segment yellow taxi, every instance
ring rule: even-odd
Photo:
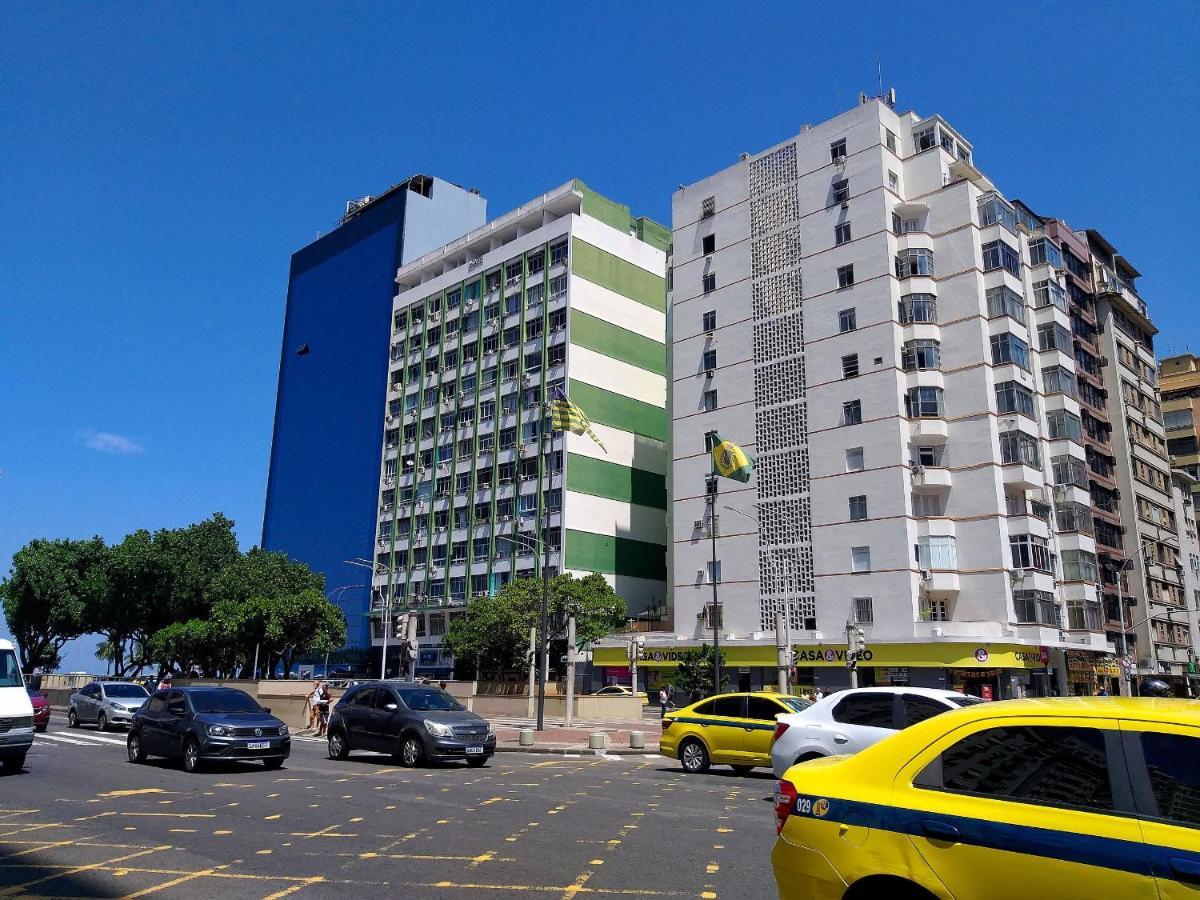
[[[604,687],[594,693],[595,696],[634,696],[633,690],[628,686],[617,684],[613,684]],[[648,697],[646,692],[638,691],[635,695],[641,699],[643,705],[648,705]]]
[[[800,712],[812,704],[806,700],[772,691],[720,694],[668,713],[662,720],[661,754],[679,760],[685,773],[705,772],[713,764],[728,764],[742,774],[757,766],[771,767],[771,748],[778,714]]]
[[[1031,699],[981,704],[945,713],[913,726],[853,756],[832,757],[792,766],[778,783],[775,799],[778,837],[771,857],[781,899],[962,898],[977,900],[1054,897],[1058,900],[1107,897],[1148,900],[1200,897],[1200,703],[1186,700],[1101,697]]]

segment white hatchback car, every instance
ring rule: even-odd
[[[772,765],[775,775],[780,778],[795,763],[823,757],[856,753],[911,725],[947,711],[983,701],[979,698],[947,690],[909,687],[878,687],[844,690],[823,698],[802,712],[778,716],[772,748]]]

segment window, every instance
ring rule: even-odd
[[[902,698],[902,706],[904,717],[902,725],[905,727],[917,724],[947,711],[949,707],[932,698],[916,695],[904,694]]]
[[[1073,345],[1070,331],[1058,323],[1050,322],[1039,326],[1037,332],[1039,351],[1046,351],[1056,349],[1064,353],[1071,354]]]
[[[854,623],[868,625],[873,624],[873,602],[871,597],[854,597],[852,600],[852,615]]]
[[[835,245],[840,245],[851,241],[851,226],[850,222],[844,222],[835,225]]]
[[[1019,463],[1037,468],[1040,468],[1040,453],[1037,439],[1019,430],[1014,430],[1001,433],[999,439],[1002,464]]]
[[[702,331],[709,332],[715,331],[717,324],[717,315],[715,310],[704,312],[702,319]]]
[[[1079,417],[1065,410],[1053,410],[1046,414],[1050,439],[1067,439],[1077,441],[1082,441],[1082,429],[1081,422]]]
[[[859,573],[869,572],[871,569],[871,554],[869,546],[851,547],[852,557],[852,572]]]
[[[898,176],[896,172],[889,170],[888,175],[889,186],[891,190],[896,191],[898,190]]]
[[[909,389],[905,395],[905,415],[910,418],[934,418],[943,416],[943,389],[936,387],[919,386]]]
[[[716,409],[718,404],[717,397],[717,391],[714,389],[703,391],[703,407],[704,411],[712,411]]]
[[[1084,488],[1088,487],[1087,467],[1083,460],[1067,455],[1063,455],[1052,458],[1052,477],[1055,485],[1073,485]]]
[[[715,370],[717,367],[717,351],[714,349],[704,350],[702,357],[702,368],[706,370]]]
[[[833,200],[833,204],[847,203],[850,195],[849,179],[842,179],[833,182],[832,188]]]
[[[758,696],[751,696],[747,698],[748,702],[747,718],[763,721],[774,722],[776,715],[791,711],[784,709],[772,699]]]
[[[551,265],[554,266],[559,264],[566,263],[568,256],[568,245],[565,240],[551,247]]]
[[[1200,739],[1184,734],[1172,734],[1147,731],[1140,734],[1140,741],[1159,818],[1186,825],[1200,825]]]
[[[857,400],[843,402],[842,419],[842,425],[856,425],[862,422],[861,400]]]
[[[890,152],[897,153],[897,136],[889,130],[885,128],[885,145]]]
[[[1053,595],[1045,591],[1023,590],[1013,590],[1014,612],[1018,623],[1027,623],[1042,624],[1058,627],[1060,620],[1059,611]]]
[[[937,494],[925,494],[911,493],[911,498],[913,515],[920,517],[943,516],[945,509],[944,496]]]
[[[858,377],[859,373],[858,354],[850,354],[841,357],[842,373],[842,378],[847,379]]]
[[[712,217],[715,213],[715,197],[713,196],[702,199],[700,216],[702,219]]]
[[[1004,332],[990,337],[992,356],[993,365],[1014,364],[1028,371],[1030,368],[1027,344],[1010,332]]]
[[[893,212],[892,219],[892,227],[893,233],[900,235],[922,231],[923,229],[920,217],[910,218],[903,218],[899,215]]]
[[[956,539],[952,536],[935,536],[919,536],[915,549],[915,557],[918,567],[922,569],[957,569]]]
[[[1104,734],[1100,729],[1045,726],[1012,726],[987,729],[965,738],[947,750],[918,776],[914,784],[922,787],[1040,805],[1078,808],[1097,811],[1112,811],[1114,807],[1108,769]]]
[[[706,562],[706,583],[711,584],[715,583],[719,584],[722,580],[721,571],[721,560],[714,561],[710,560]]]
[[[1066,295],[1062,287],[1053,278],[1041,281],[1035,282],[1033,286],[1034,296],[1034,305],[1038,308],[1043,308],[1050,305],[1056,306],[1064,312],[1068,312],[1068,307]]]
[[[713,702],[712,715],[739,718],[745,718],[745,696],[728,696],[716,698]]]
[[[903,346],[901,355],[902,367],[905,371],[928,370],[935,370],[940,368],[940,342],[933,339],[917,339],[906,342]]]
[[[932,294],[918,293],[903,296],[899,303],[899,316],[901,324],[930,323],[937,323],[936,297]]]
[[[913,137],[914,153],[919,153],[932,148],[936,145],[936,128],[933,124],[927,127],[913,133]]]
[[[1064,580],[1073,581],[1085,581],[1094,584],[1098,579],[1096,556],[1089,551],[1077,550],[1063,550],[1061,554]]]
[[[846,140],[843,138],[831,143],[830,150],[831,162],[835,163],[846,158],[847,153]]]
[[[1193,415],[1190,407],[1185,409],[1164,411],[1163,420],[1165,428],[1169,430],[1190,427],[1193,423]]]
[[[995,224],[999,224],[1015,234],[1017,230],[1016,214],[1014,208],[996,194],[989,194],[980,198],[978,205],[979,218],[981,227],[985,227]]]
[[[715,273],[711,272],[703,273],[702,280],[702,289],[705,294],[709,293],[715,290],[716,286]]]
[[[1050,366],[1042,370],[1043,389],[1046,394],[1063,393],[1073,398],[1078,396],[1078,384],[1075,374],[1060,366]]]
[[[900,251],[895,258],[895,270],[897,278],[905,278],[915,276],[931,276],[935,275],[934,266],[934,258],[932,250],[917,248]]]
[[[1036,535],[1020,534],[1010,536],[1010,549],[1013,568],[1021,569],[1033,569],[1044,572],[1051,572],[1053,568],[1052,559],[1046,538]]]
[[[712,255],[715,251],[715,234],[709,234],[702,237],[702,255]]]
[[[834,720],[841,723],[880,728],[894,729],[893,704],[894,694],[886,693],[868,693],[850,694],[834,707],[832,714]]]
[[[839,311],[838,315],[839,321],[839,333],[845,333],[851,331],[856,330],[856,312],[855,308],[850,308]]]
[[[867,502],[867,497],[863,495],[850,496],[848,501],[849,511],[849,517],[851,521],[859,521],[867,519],[868,515]]]
[[[986,293],[988,313],[992,318],[1006,315],[1020,322],[1024,322],[1024,302],[1022,296],[1005,285],[989,288]]]
[[[1038,265],[1047,264],[1057,269],[1063,269],[1063,258],[1060,249],[1045,237],[1040,237],[1029,241],[1029,248],[1031,265]]]
[[[839,289],[850,287],[854,284],[854,266],[851,264],[842,266],[837,269],[837,284]]]
[[[846,459],[846,472],[862,471],[864,468],[864,447],[849,448],[845,451]]]
[[[991,271],[1002,268],[1019,277],[1020,273],[1020,256],[1018,251],[1003,241],[997,240],[983,244],[982,250],[984,271]]]
[[[1018,413],[1033,418],[1035,414],[1034,397],[1031,390],[1015,381],[1006,381],[995,385],[997,408],[998,413]]]

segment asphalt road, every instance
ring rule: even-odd
[[[721,767],[703,776],[684,776],[675,761],[656,756],[568,757],[503,753],[479,770],[457,764],[408,771],[377,754],[355,754],[342,763],[327,759],[322,742],[296,740],[286,768],[269,773],[256,764],[231,764],[190,776],[163,760],[135,766],[126,761],[123,734],[67,729],[56,718],[48,735],[39,735],[22,774],[0,778],[0,896],[219,898],[418,897],[422,898],[639,897],[762,898],[776,896],[768,859],[774,836],[771,797],[774,784],[766,770],[742,778]]]

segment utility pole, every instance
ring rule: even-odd
[[[404,635],[407,657],[407,681],[415,681],[415,671],[418,659],[419,643],[417,635],[418,623],[416,615],[407,615],[403,617],[405,625]]]
[[[716,476],[710,476],[707,483],[708,489],[708,504],[711,557],[711,562],[709,575],[712,588],[712,605],[713,657],[713,694],[721,693],[720,630],[722,619],[718,593],[718,567],[716,543],[718,522],[716,510],[718,495],[718,482]]]
[[[542,590],[540,616],[540,639],[538,651],[538,686],[536,731],[544,731],[544,715],[546,683],[548,675],[548,598],[549,576],[549,543],[542,532],[541,539],[543,547],[542,576]]]
[[[390,634],[392,625],[391,621],[392,617],[392,599],[390,591],[384,598],[383,612],[383,639],[381,656],[380,675],[380,680],[386,680],[386,674],[389,636]]]
[[[564,726],[570,728],[573,724],[573,714],[575,671],[578,653],[575,644],[575,634],[576,622],[575,615],[571,614],[568,618],[567,627],[567,651],[566,655],[567,663],[566,700]]]
[[[779,611],[776,615],[776,638],[778,677],[778,689],[781,694],[789,694],[788,673],[790,666],[790,648],[787,643],[785,614]]]
[[[865,635],[862,629],[851,620],[846,622],[847,650],[846,664],[849,671],[851,689],[857,688],[859,684],[857,666],[859,658],[865,646]]]
[[[528,685],[527,718],[534,718],[536,703],[535,679],[538,666],[536,657],[537,651],[537,631],[536,627],[530,627],[530,641],[528,655],[529,668]]]

